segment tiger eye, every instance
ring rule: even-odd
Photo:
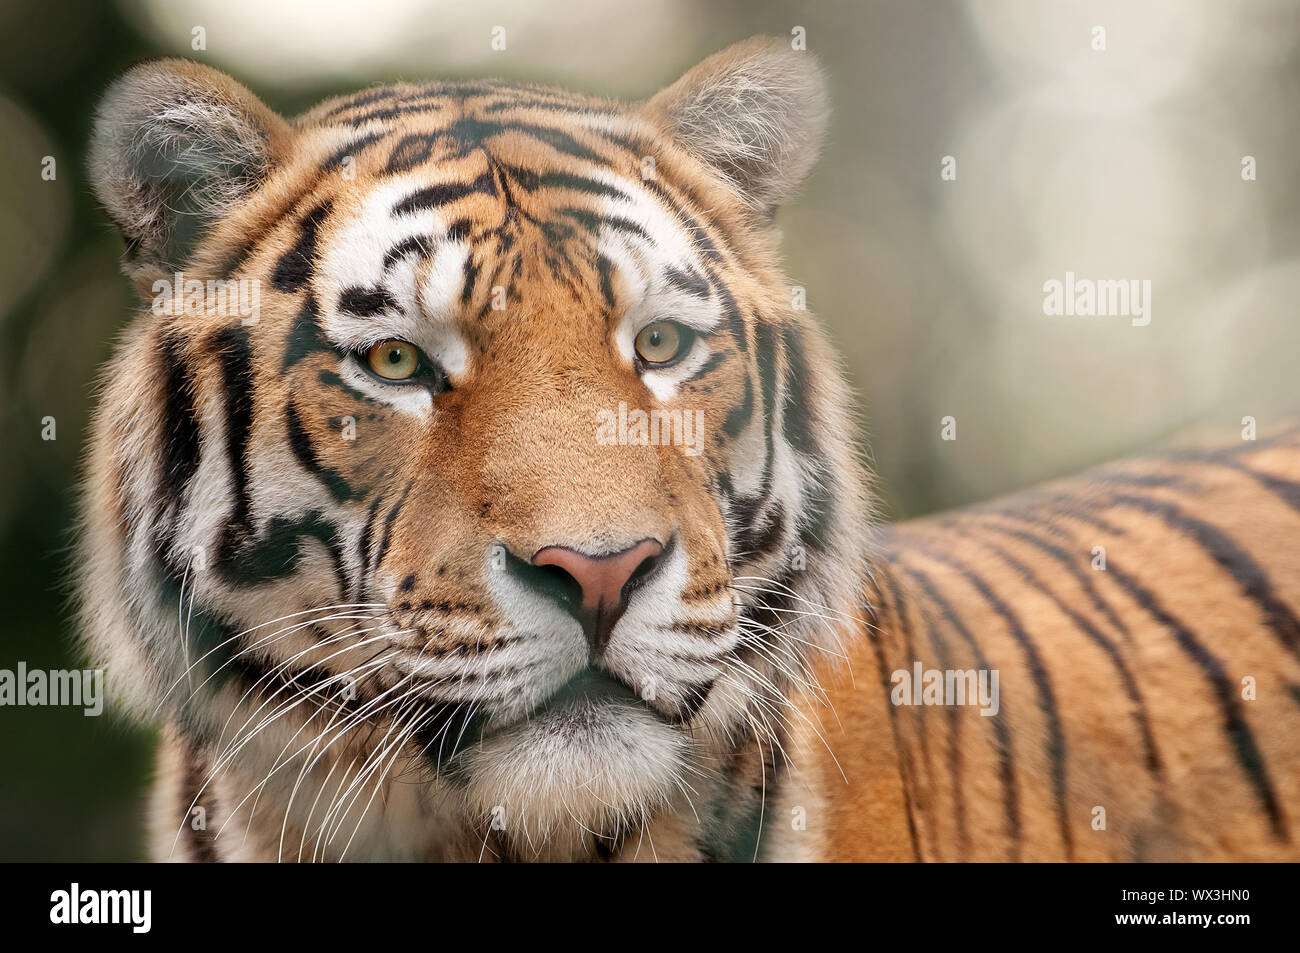
[[[662,364],[670,362],[679,356],[689,341],[681,326],[671,321],[656,321],[648,325],[637,334],[635,341],[635,349],[640,358],[648,364]]]
[[[420,362],[416,347],[408,342],[397,340],[386,340],[371,347],[367,353],[367,362],[371,370],[380,377],[396,381],[409,379],[419,370]]]

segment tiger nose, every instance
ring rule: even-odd
[[[614,625],[626,607],[628,584],[634,577],[641,578],[653,570],[663,550],[663,546],[654,539],[644,539],[629,548],[615,554],[592,556],[564,546],[547,546],[535,553],[531,561],[535,567],[554,567],[572,579],[581,592],[581,603],[576,614],[583,623],[594,652],[602,652],[607,644]]]

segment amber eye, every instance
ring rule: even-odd
[[[397,340],[387,340],[370,347],[366,355],[368,365],[373,372],[383,378],[395,381],[408,380],[420,370],[420,360],[417,348],[408,342]]]
[[[635,349],[641,360],[650,365],[661,365],[673,362],[687,351],[693,338],[693,333],[689,328],[671,321],[657,321],[648,325],[639,332],[635,340]]]

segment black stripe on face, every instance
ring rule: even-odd
[[[560,153],[603,165],[607,162],[600,154],[592,150],[573,136],[557,128],[518,122],[484,122],[467,118],[454,124],[449,131],[467,148],[478,147],[486,138],[505,132],[519,133],[540,141]]]
[[[1009,846],[1009,860],[1015,862],[1020,859],[1021,843],[1021,827],[1019,815],[1019,794],[1015,775],[1014,754],[1006,721],[1003,717],[987,718],[994,732],[998,750],[1001,779],[1004,795],[1004,814]],[[940,593],[928,575],[916,567],[900,567],[939,610],[948,626],[959,635],[972,651],[977,667],[983,670],[990,670],[988,661],[971,633],[955,613],[950,603]],[[1001,700],[1000,714],[1007,710],[1006,700]]]
[[[271,281],[274,289],[287,293],[292,293],[302,289],[312,277],[319,228],[328,216],[333,204],[327,199],[306,215],[299,223],[300,232],[296,244],[280,258],[272,274]]]
[[[722,263],[724,257],[707,230],[698,220],[688,213],[667,189],[659,182],[653,179],[643,180],[644,186],[667,206],[674,219],[680,223],[692,245],[704,255],[711,263]]]
[[[392,528],[402,509],[407,499],[413,484],[408,484],[400,497],[385,517],[379,546],[375,556],[374,564],[372,568],[372,573],[380,567],[389,547]]]
[[[367,147],[384,138],[388,134],[384,132],[374,132],[356,138],[338,149],[328,157],[321,167],[321,173],[325,174],[333,171],[341,167],[345,159],[350,157],[354,158]]]
[[[1236,471],[1250,477],[1293,509],[1300,511],[1300,482],[1287,479],[1262,471],[1254,469],[1245,464],[1235,461],[1213,461],[1229,467]]]
[[[709,299],[712,294],[711,289],[706,279],[694,268],[689,265],[682,269],[670,266],[665,270],[665,278],[670,286],[685,293],[704,300]]]
[[[645,241],[650,241],[650,236],[640,224],[621,216],[602,215],[588,209],[573,207],[566,207],[557,210],[557,214],[576,221],[591,234],[597,234],[604,225],[616,231],[634,236]]]
[[[1047,723],[1047,752],[1051,765],[1059,829],[1067,859],[1072,859],[1073,843],[1067,804],[1066,745],[1057,702],[1049,675],[1036,647],[1013,610],[993,590],[986,580],[961,561],[943,552],[925,547],[925,555],[953,570],[975,589],[995,613],[1002,618],[1014,640],[1018,643],[1024,656],[1034,683],[1039,707]]]
[[[818,476],[803,481],[803,507],[800,520],[799,537],[806,545],[818,552],[827,552],[831,547],[833,504],[832,492],[824,479]]]
[[[323,336],[318,323],[317,304],[314,295],[308,294],[305,298],[302,306],[295,318],[289,335],[281,368],[282,372],[290,369],[313,353],[334,353],[334,348]]]
[[[410,97],[399,104],[375,109],[352,116],[337,118],[338,123],[358,127],[371,122],[391,120],[412,113],[440,113],[446,105],[441,94],[432,95]]]
[[[734,438],[743,432],[752,417],[753,411],[753,387],[750,375],[747,372],[744,376],[744,395],[741,403],[728,411],[724,421],[723,430],[729,437]]]
[[[253,586],[290,576],[296,571],[303,552],[304,539],[314,539],[326,549],[331,561],[340,599],[348,591],[342,552],[335,525],[320,511],[312,511],[298,517],[277,516],[269,520],[259,537],[242,543],[221,564],[225,581],[236,586]]]
[[[762,406],[762,419],[765,425],[764,434],[766,453],[760,484],[765,488],[761,491],[765,497],[771,476],[775,447],[775,410],[777,391],[777,352],[773,329],[765,322],[758,320],[757,325],[755,354],[758,372],[758,388]]]
[[[1256,604],[1270,629],[1282,644],[1294,656],[1300,659],[1300,623],[1285,602],[1277,595],[1265,570],[1227,534],[1208,523],[1186,514],[1175,504],[1147,497],[1121,494],[1109,499],[1110,504],[1133,508],[1159,517],[1169,526],[1193,538],[1217,564],[1235,580],[1244,595]]]
[[[719,367],[732,353],[727,350],[720,350],[712,353],[704,363],[690,376],[689,380],[697,380],[711,373]]]
[[[407,257],[414,256],[422,260],[432,256],[436,240],[431,236],[421,235],[405,238],[386,252],[383,261],[383,266],[386,271],[398,261]]]
[[[353,497],[353,491],[346,481],[334,470],[321,463],[313,445],[309,434],[303,426],[295,405],[291,399],[286,408],[286,429],[291,449],[300,465],[324,484],[336,502],[345,502]]]
[[[749,349],[749,330],[735,301],[725,285],[715,279],[713,283],[721,302],[725,319],[731,336],[737,347],[742,354],[747,353]]]
[[[793,450],[814,462],[824,460],[824,452],[815,435],[814,416],[810,405],[812,374],[798,328],[788,326],[781,332],[785,359],[785,373],[783,382],[782,433]],[[800,534],[802,540],[812,548],[822,551],[828,550],[832,531],[833,499],[827,482],[820,475],[802,481],[804,503]]]
[[[735,552],[749,558],[766,555],[774,551],[784,537],[787,524],[787,518],[783,507],[776,502],[764,524],[760,525],[750,519],[736,537]]]
[[[808,402],[813,378],[798,330],[792,327],[786,327],[783,332],[783,341],[786,358],[786,374],[784,386],[783,421],[784,435],[794,449],[816,460],[821,459],[822,452],[814,434],[812,417]]]
[[[339,374],[331,370],[323,369],[318,373],[317,378],[321,384],[336,389],[361,402],[382,408],[388,406],[355,388],[342,379]]]
[[[1221,662],[1184,626],[1161,605],[1153,594],[1140,585],[1136,579],[1119,569],[1112,558],[1107,565],[1106,575],[1117,582],[1137,604],[1173,634],[1178,645],[1197,665],[1212,687],[1222,715],[1225,729],[1239,764],[1268,816],[1273,834],[1280,841],[1289,841],[1287,823],[1270,778],[1265,760],[1242,713],[1234,685],[1225,672]]]
[[[527,184],[513,173],[522,172],[527,176],[527,170],[511,169],[512,176],[530,191],[534,191],[539,188],[568,189],[592,196],[626,199],[627,195],[622,190],[602,182],[572,173],[551,171],[540,174],[533,174]]]
[[[434,145],[440,136],[440,133],[414,133],[404,137],[393,147],[384,174],[391,175],[405,172],[428,161]]]
[[[198,467],[200,455],[200,431],[194,403],[193,386],[184,355],[182,339],[170,334],[159,338],[155,353],[162,394],[163,420],[163,441],[158,492],[159,511],[178,503]]]
[[[370,589],[371,553],[374,540],[376,517],[385,495],[381,492],[376,494],[370,505],[358,547],[360,562],[357,596],[356,601],[360,602],[365,601]]]
[[[398,216],[426,210],[435,210],[472,194],[497,195],[496,181],[490,171],[484,173],[471,183],[451,182],[422,188],[403,199],[394,206],[391,214]]]
[[[612,310],[616,305],[616,298],[613,287],[612,280],[613,264],[603,253],[597,257],[597,266],[602,296],[608,309]]]
[[[385,101],[397,101],[397,92],[390,87],[381,87],[376,89],[349,95],[341,102],[332,107],[322,115],[322,119],[329,119],[351,110]]]
[[[232,555],[241,534],[247,529],[250,509],[248,466],[248,447],[252,426],[254,398],[254,379],[251,363],[251,351],[245,329],[237,325],[217,330],[209,340],[209,345],[220,364],[223,406],[225,413],[226,456],[233,488],[234,502],[221,543],[221,556],[223,560]]]
[[[385,288],[380,286],[373,288],[350,287],[343,290],[340,294],[338,307],[341,312],[360,317],[372,317],[385,312],[399,310],[397,303]]]

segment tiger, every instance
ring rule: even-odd
[[[502,80],[399,82],[336,97],[287,120],[222,71],[183,58],[143,62],[112,83],[93,118],[88,164],[94,193],[124,240],[123,270],[142,301],[102,372],[86,450],[75,568],[84,650],[105,672],[115,709],[157,731],[157,761],[148,816],[149,855],[159,861],[1014,861],[1294,859],[1300,804],[1300,430],[1211,448],[1173,447],[982,505],[890,525],[883,522],[852,392],[829,336],[797,299],[782,266],[777,212],[803,185],[827,135],[830,95],[822,66],[786,39],[755,37],[712,55],[656,94],[631,103]]]

